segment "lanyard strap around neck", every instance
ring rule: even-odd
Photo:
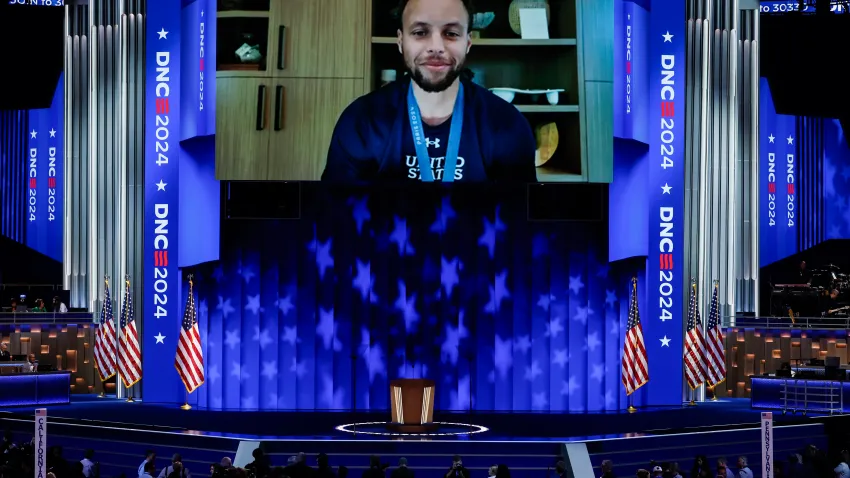
[[[420,171],[420,177],[423,182],[434,182],[434,177],[431,167],[431,159],[427,149],[427,140],[425,136],[420,110],[413,91],[413,83],[411,82],[408,94],[408,114]],[[442,177],[441,182],[453,182],[457,165],[463,121],[464,90],[462,82],[459,82],[458,92],[453,111]]]

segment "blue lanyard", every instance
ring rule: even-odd
[[[420,177],[423,182],[433,182],[434,178],[431,166],[431,160],[427,148],[426,139],[421,119],[421,113],[413,91],[413,84],[411,83],[408,94],[408,107],[409,119],[420,170]],[[463,124],[463,115],[464,93],[463,84],[460,82],[452,117],[443,173],[441,182],[453,182],[459,154],[460,140]]]

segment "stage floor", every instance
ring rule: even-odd
[[[238,438],[254,438],[292,440],[356,439],[361,440],[388,439],[386,435],[343,432],[335,428],[340,425],[369,422],[382,422],[389,419],[389,412],[305,411],[248,412],[192,409],[185,411],[176,406],[141,402],[129,403],[122,400],[75,394],[70,405],[48,406],[49,421],[55,421],[130,429],[156,430]],[[435,412],[435,421],[475,425],[487,428],[483,433],[439,436],[434,439],[458,439],[482,441],[579,441],[640,435],[660,435],[698,429],[727,429],[760,427],[760,411],[751,409],[749,399],[725,399],[714,402],[705,402],[692,406],[645,409],[632,414],[626,412],[592,413],[564,413],[546,412],[532,413],[488,412]],[[33,416],[34,407],[0,408],[0,428],[3,418],[24,418]],[[773,414],[778,425],[811,422],[811,417]],[[361,425],[358,430],[384,430],[380,425]],[[464,431],[462,426],[446,426],[442,431]]]

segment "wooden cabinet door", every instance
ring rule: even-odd
[[[266,180],[267,176],[269,143],[272,126],[269,121],[270,117],[271,95],[274,86],[269,79],[257,78],[217,78],[216,113],[216,178],[220,180]]]
[[[323,171],[332,134],[337,121],[344,109],[355,99],[363,93],[364,79],[278,79],[272,92],[273,111],[271,121],[272,128],[268,159],[268,179],[273,180],[319,180]]]
[[[365,0],[273,0],[273,10],[276,23],[272,26],[277,44],[275,51],[277,58],[271,58],[271,66],[275,76],[290,78],[363,78],[365,74],[365,53],[368,36],[367,28],[368,22]]]

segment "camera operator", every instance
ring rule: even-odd
[[[452,465],[446,474],[444,478],[470,478],[470,474],[469,470],[464,467],[462,461],[461,457],[459,455],[455,455],[453,459]]]

